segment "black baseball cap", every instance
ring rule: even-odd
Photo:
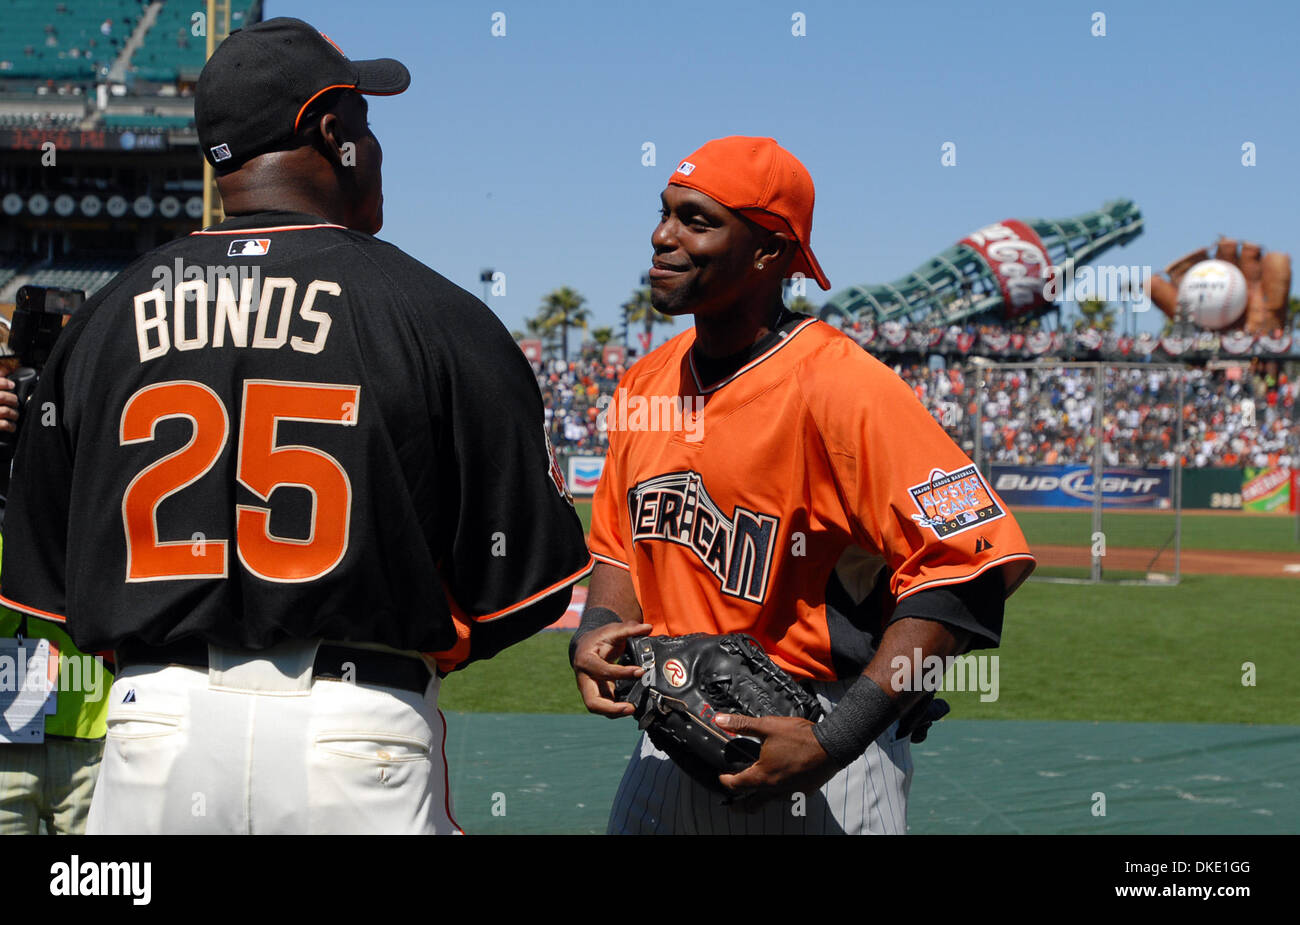
[[[411,78],[406,66],[393,59],[350,61],[334,42],[303,20],[281,16],[234,31],[218,46],[200,74],[195,94],[195,117],[201,150],[205,158],[220,174],[229,172],[259,154],[279,149],[294,135],[308,106],[327,91],[344,88],[371,95],[395,95],[407,89]]]

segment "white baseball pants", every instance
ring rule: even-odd
[[[111,689],[104,756],[87,823],[87,834],[354,834],[432,834],[461,833],[453,818],[444,752],[445,722],[437,707],[439,680],[433,676],[425,693],[312,678],[316,643],[284,643],[267,652],[250,654],[210,647],[210,668],[138,665],[118,673]]]

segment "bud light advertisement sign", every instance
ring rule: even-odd
[[[1078,507],[1083,508],[1093,507],[1095,495],[1094,474],[1090,465],[1053,466],[1010,466],[994,465],[992,470],[994,490],[1010,506]],[[1106,468],[1103,472],[1101,487],[1104,507],[1162,509],[1172,507],[1172,471],[1160,468]]]

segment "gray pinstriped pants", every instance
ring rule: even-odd
[[[909,739],[895,740],[896,722],[859,757],[813,794],[770,802],[752,815],[723,804],[723,797],[699,784],[682,771],[643,734],[629,762],[612,807],[606,834],[906,834],[906,807],[913,771]],[[812,686],[828,713],[852,681],[815,682]]]

